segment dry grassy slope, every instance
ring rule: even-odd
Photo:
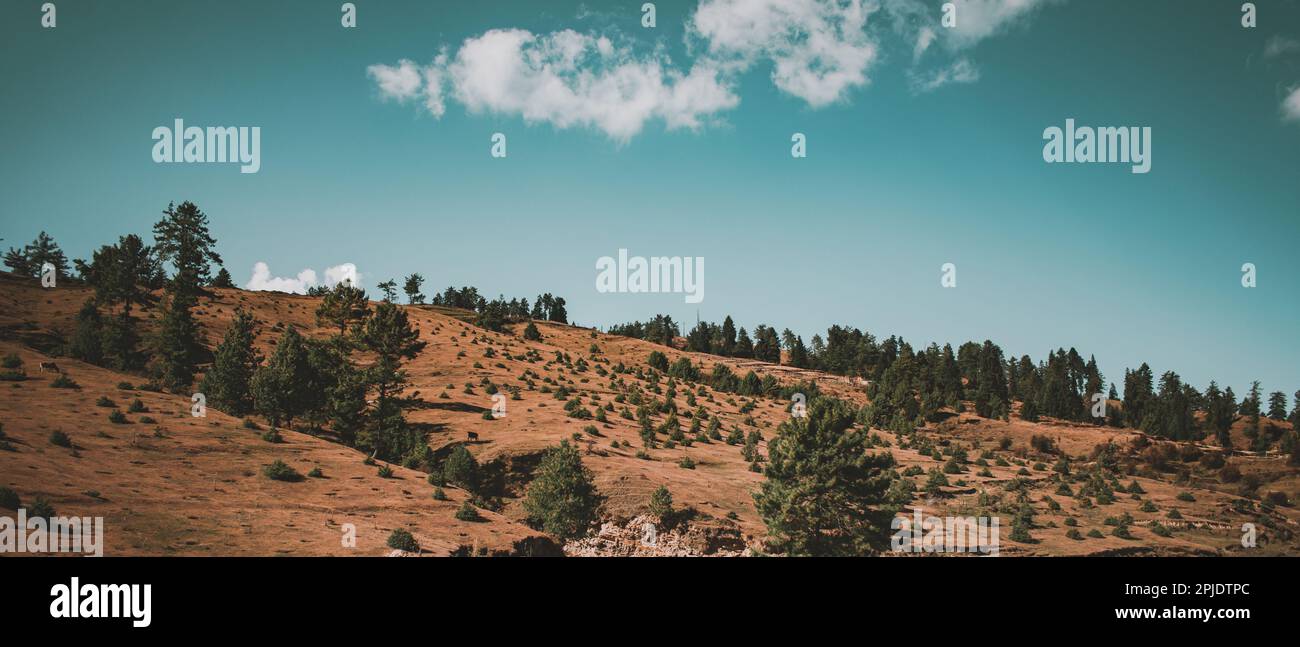
[[[18,453],[0,452],[0,482],[16,489],[27,500],[38,493],[48,495],[60,511],[107,516],[110,551],[119,554],[380,554],[390,529],[407,526],[427,549],[443,554],[465,544],[502,550],[535,533],[523,525],[519,499],[508,497],[502,515],[486,512],[484,523],[463,523],[451,517],[465,493],[448,487],[449,502],[434,502],[421,473],[396,467],[397,479],[379,479],[357,452],[308,435],[286,432],[286,444],[269,444],[217,411],[203,421],[187,417],[188,400],[174,395],[118,392],[115,383],[130,378],[61,358],[58,363],[83,385],[80,393],[51,389],[44,376],[0,393],[0,420],[20,444]],[[757,545],[763,531],[750,495],[761,481],[740,457],[740,448],[718,442],[650,451],[651,461],[635,458],[640,442],[636,424],[611,412],[607,425],[567,418],[561,401],[539,391],[544,377],[578,390],[587,405],[611,403],[618,392],[594,371],[597,365],[642,366],[651,350],[687,356],[707,369],[721,360],[740,372],[772,373],[782,380],[817,379],[822,390],[864,404],[862,389],[847,379],[754,362],[723,360],[567,326],[539,324],[544,340],[530,343],[515,335],[486,332],[466,323],[464,313],[433,307],[407,308],[429,347],[407,367],[414,387],[428,405],[409,414],[413,421],[434,425],[428,441],[436,451],[464,442],[481,461],[500,459],[510,470],[512,491],[519,494],[541,450],[579,432],[586,465],[594,472],[611,520],[631,519],[642,511],[653,489],[666,484],[677,503],[698,509],[697,532]],[[1254,518],[1231,511],[1229,487],[1199,482],[1184,486],[1137,477],[1160,511],[1146,514],[1125,494],[1113,505],[1081,511],[1068,497],[1054,496],[1066,509],[1050,513],[1041,498],[1056,489],[1043,483],[1032,492],[1039,523],[1033,545],[1003,541],[1003,554],[1093,554],[1113,551],[1175,553],[1221,551],[1237,544],[1240,522]],[[88,293],[73,286],[41,291],[34,283],[0,276],[0,327],[6,331],[0,352],[19,351],[32,371],[44,356],[22,344],[48,347],[48,340],[71,331],[75,312]],[[1011,437],[1013,450],[996,454],[1010,458],[1026,453],[1032,434],[1048,434],[1077,459],[1105,440],[1130,443],[1133,432],[1054,422],[992,421],[965,415],[923,433],[971,447],[971,458]],[[220,289],[197,310],[210,346],[217,344],[237,306],[253,312],[261,325],[258,343],[268,354],[281,326],[292,323],[314,335],[329,335],[314,325],[315,298]],[[915,502],[929,514],[972,510],[979,488],[997,493],[1021,466],[991,467],[992,477],[977,477],[973,466],[943,499]],[[165,437],[152,438],[150,424],[112,425],[94,400],[104,394],[123,405],[137,395],[155,411]],[[522,389],[522,400],[508,400],[506,418],[483,420],[493,401],[479,383],[486,377],[499,386],[521,386],[525,369],[535,370],[537,390]],[[1235,457],[1233,463],[1276,482],[1267,487],[1295,494],[1296,476],[1279,459]],[[699,402],[724,419],[723,434],[737,424],[747,431],[740,409],[746,399],[706,389]],[[304,473],[318,463],[329,478],[287,484],[265,480],[259,467],[279,457]],[[1155,536],[1146,527],[1172,507],[1204,527],[1178,531],[1172,539]],[[751,416],[768,439],[786,416],[783,403],[760,399]],[[1111,537],[1102,519],[1128,512],[1137,520],[1132,541]],[[1078,517],[1081,530],[1100,528],[1107,537],[1077,541],[1066,538],[1065,515]],[[79,457],[46,441],[55,427],[72,433],[80,449]],[[900,466],[935,467],[934,459],[894,447]],[[358,550],[341,549],[337,523],[357,524]],[[556,349],[592,364],[581,374],[551,361]],[[1295,526],[1295,510],[1281,507],[1274,521]],[[1265,550],[1296,553],[1295,546],[1272,542]],[[677,466],[684,455],[698,463],[694,471]],[[1196,494],[1192,504],[1174,498],[1185,489]],[[531,363],[522,358],[531,348],[543,358]],[[588,424],[597,424],[599,437],[581,433]],[[81,493],[99,489],[102,501]],[[1032,471],[1032,477],[1043,481],[1049,472]],[[687,413],[683,389],[676,402]],[[631,447],[611,448],[615,439]]]

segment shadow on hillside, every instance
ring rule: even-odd
[[[412,402],[412,409],[419,410],[428,410],[432,409],[481,414],[489,408],[460,402],[432,402],[420,400]]]

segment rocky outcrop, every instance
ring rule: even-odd
[[[627,521],[611,521],[603,523],[598,532],[585,538],[569,542],[564,548],[566,555],[573,556],[604,557],[614,556],[627,557],[748,556],[752,554],[742,538],[739,528],[733,524],[712,522],[708,523],[686,522],[670,528],[650,515],[639,515]]]

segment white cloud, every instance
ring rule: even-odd
[[[1282,102],[1281,107],[1282,117],[1284,121],[1300,121],[1300,85],[1290,90],[1289,94]]]
[[[396,66],[374,65],[367,69],[378,85],[382,97],[405,102],[421,96],[430,115],[441,117],[448,97],[464,105],[468,111],[521,116],[527,123],[549,123],[557,128],[592,127],[623,143],[640,132],[648,120],[662,119],[668,128],[699,128],[711,116],[734,107],[739,100],[714,69],[700,64],[685,73],[672,69],[666,56],[658,53],[640,56],[617,46],[607,37],[568,30],[539,35],[520,29],[496,29],[465,40],[451,59],[444,52],[422,71],[405,59]]]
[[[686,21],[688,48],[695,56],[689,67],[675,66],[662,47],[641,54],[598,33],[566,30],[537,34],[521,29],[494,29],[464,40],[453,53],[444,47],[427,67],[402,58],[396,65],[376,64],[366,68],[382,99],[406,103],[422,100],[424,110],[440,119],[449,101],[461,103],[469,112],[517,116],[529,123],[547,123],[558,129],[595,128],[621,144],[641,132],[648,121],[661,120],[667,129],[699,129],[740,103],[735,90],[741,73],[770,60],[772,81],[778,89],[817,108],[846,100],[852,90],[870,84],[869,70],[880,60],[879,30],[868,29],[868,19],[882,5],[896,32],[911,44],[914,67],[940,41],[951,54],[996,33],[1051,0],[957,0],[957,27],[938,29],[939,9],[920,0],[702,0]],[[964,57],[930,73],[908,72],[913,91],[928,91],[950,83],[977,81],[979,71]]]
[[[243,289],[258,291],[271,291],[304,294],[311,288],[321,284],[315,271],[309,268],[300,271],[295,278],[272,277],[268,263],[260,261],[254,264],[251,278]],[[351,277],[354,285],[360,285],[360,275],[356,271],[356,266],[350,262],[327,268],[324,273],[326,286],[333,286]]]
[[[447,56],[444,50],[435,59],[433,65],[426,67],[423,71],[425,83],[424,95],[426,108],[430,114],[439,119],[445,112],[445,103],[443,93],[443,88]]]
[[[968,58],[960,58],[947,67],[939,69],[927,74],[911,72],[908,74],[909,82],[913,92],[920,93],[930,92],[950,83],[973,83],[979,79],[979,71]]]
[[[981,41],[1004,31],[1028,16],[1035,10],[1057,0],[949,0],[955,4],[955,24],[951,27],[938,26],[942,15],[938,3],[927,3],[920,0],[883,0],[883,7],[893,22],[894,31],[913,44],[913,62],[919,61],[935,42],[941,42],[949,53],[956,53],[972,47]]]
[[[950,34],[950,44],[953,49],[962,49],[973,45],[1008,28],[1037,9],[1047,4],[1053,0],[951,0],[956,4],[956,23],[953,28],[941,30]]]
[[[393,99],[400,102],[412,99],[419,93],[421,86],[421,74],[419,68],[411,60],[401,59],[395,67],[381,64],[372,65],[367,68],[367,74],[376,81],[381,97],[387,99]]]
[[[325,278],[324,286],[334,286],[340,283],[345,282],[358,287],[360,286],[361,276],[357,271],[356,266],[352,263],[344,263],[340,265],[327,268],[324,272]]]
[[[367,67],[367,75],[376,82],[381,99],[406,103],[417,98],[423,98],[425,109],[436,118],[445,114],[445,105],[443,95],[443,79],[446,62],[446,55],[444,51],[436,57],[431,65],[422,67],[407,59],[400,59],[397,65],[374,64]]]
[[[772,81],[780,90],[804,100],[814,109],[846,98],[848,90],[868,84],[867,70],[877,58],[877,46],[868,36],[865,29],[867,18],[874,9],[859,0],[702,0],[688,25],[691,34],[703,41],[708,56],[735,70],[744,70],[763,58],[773,62]]]

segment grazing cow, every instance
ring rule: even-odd
[[[39,372],[45,372],[47,369],[57,373],[61,373],[61,371],[55,362],[39,362]]]
[[[479,437],[479,435],[475,432],[469,431],[471,432],[467,432],[468,438],[471,441],[477,441]]]

